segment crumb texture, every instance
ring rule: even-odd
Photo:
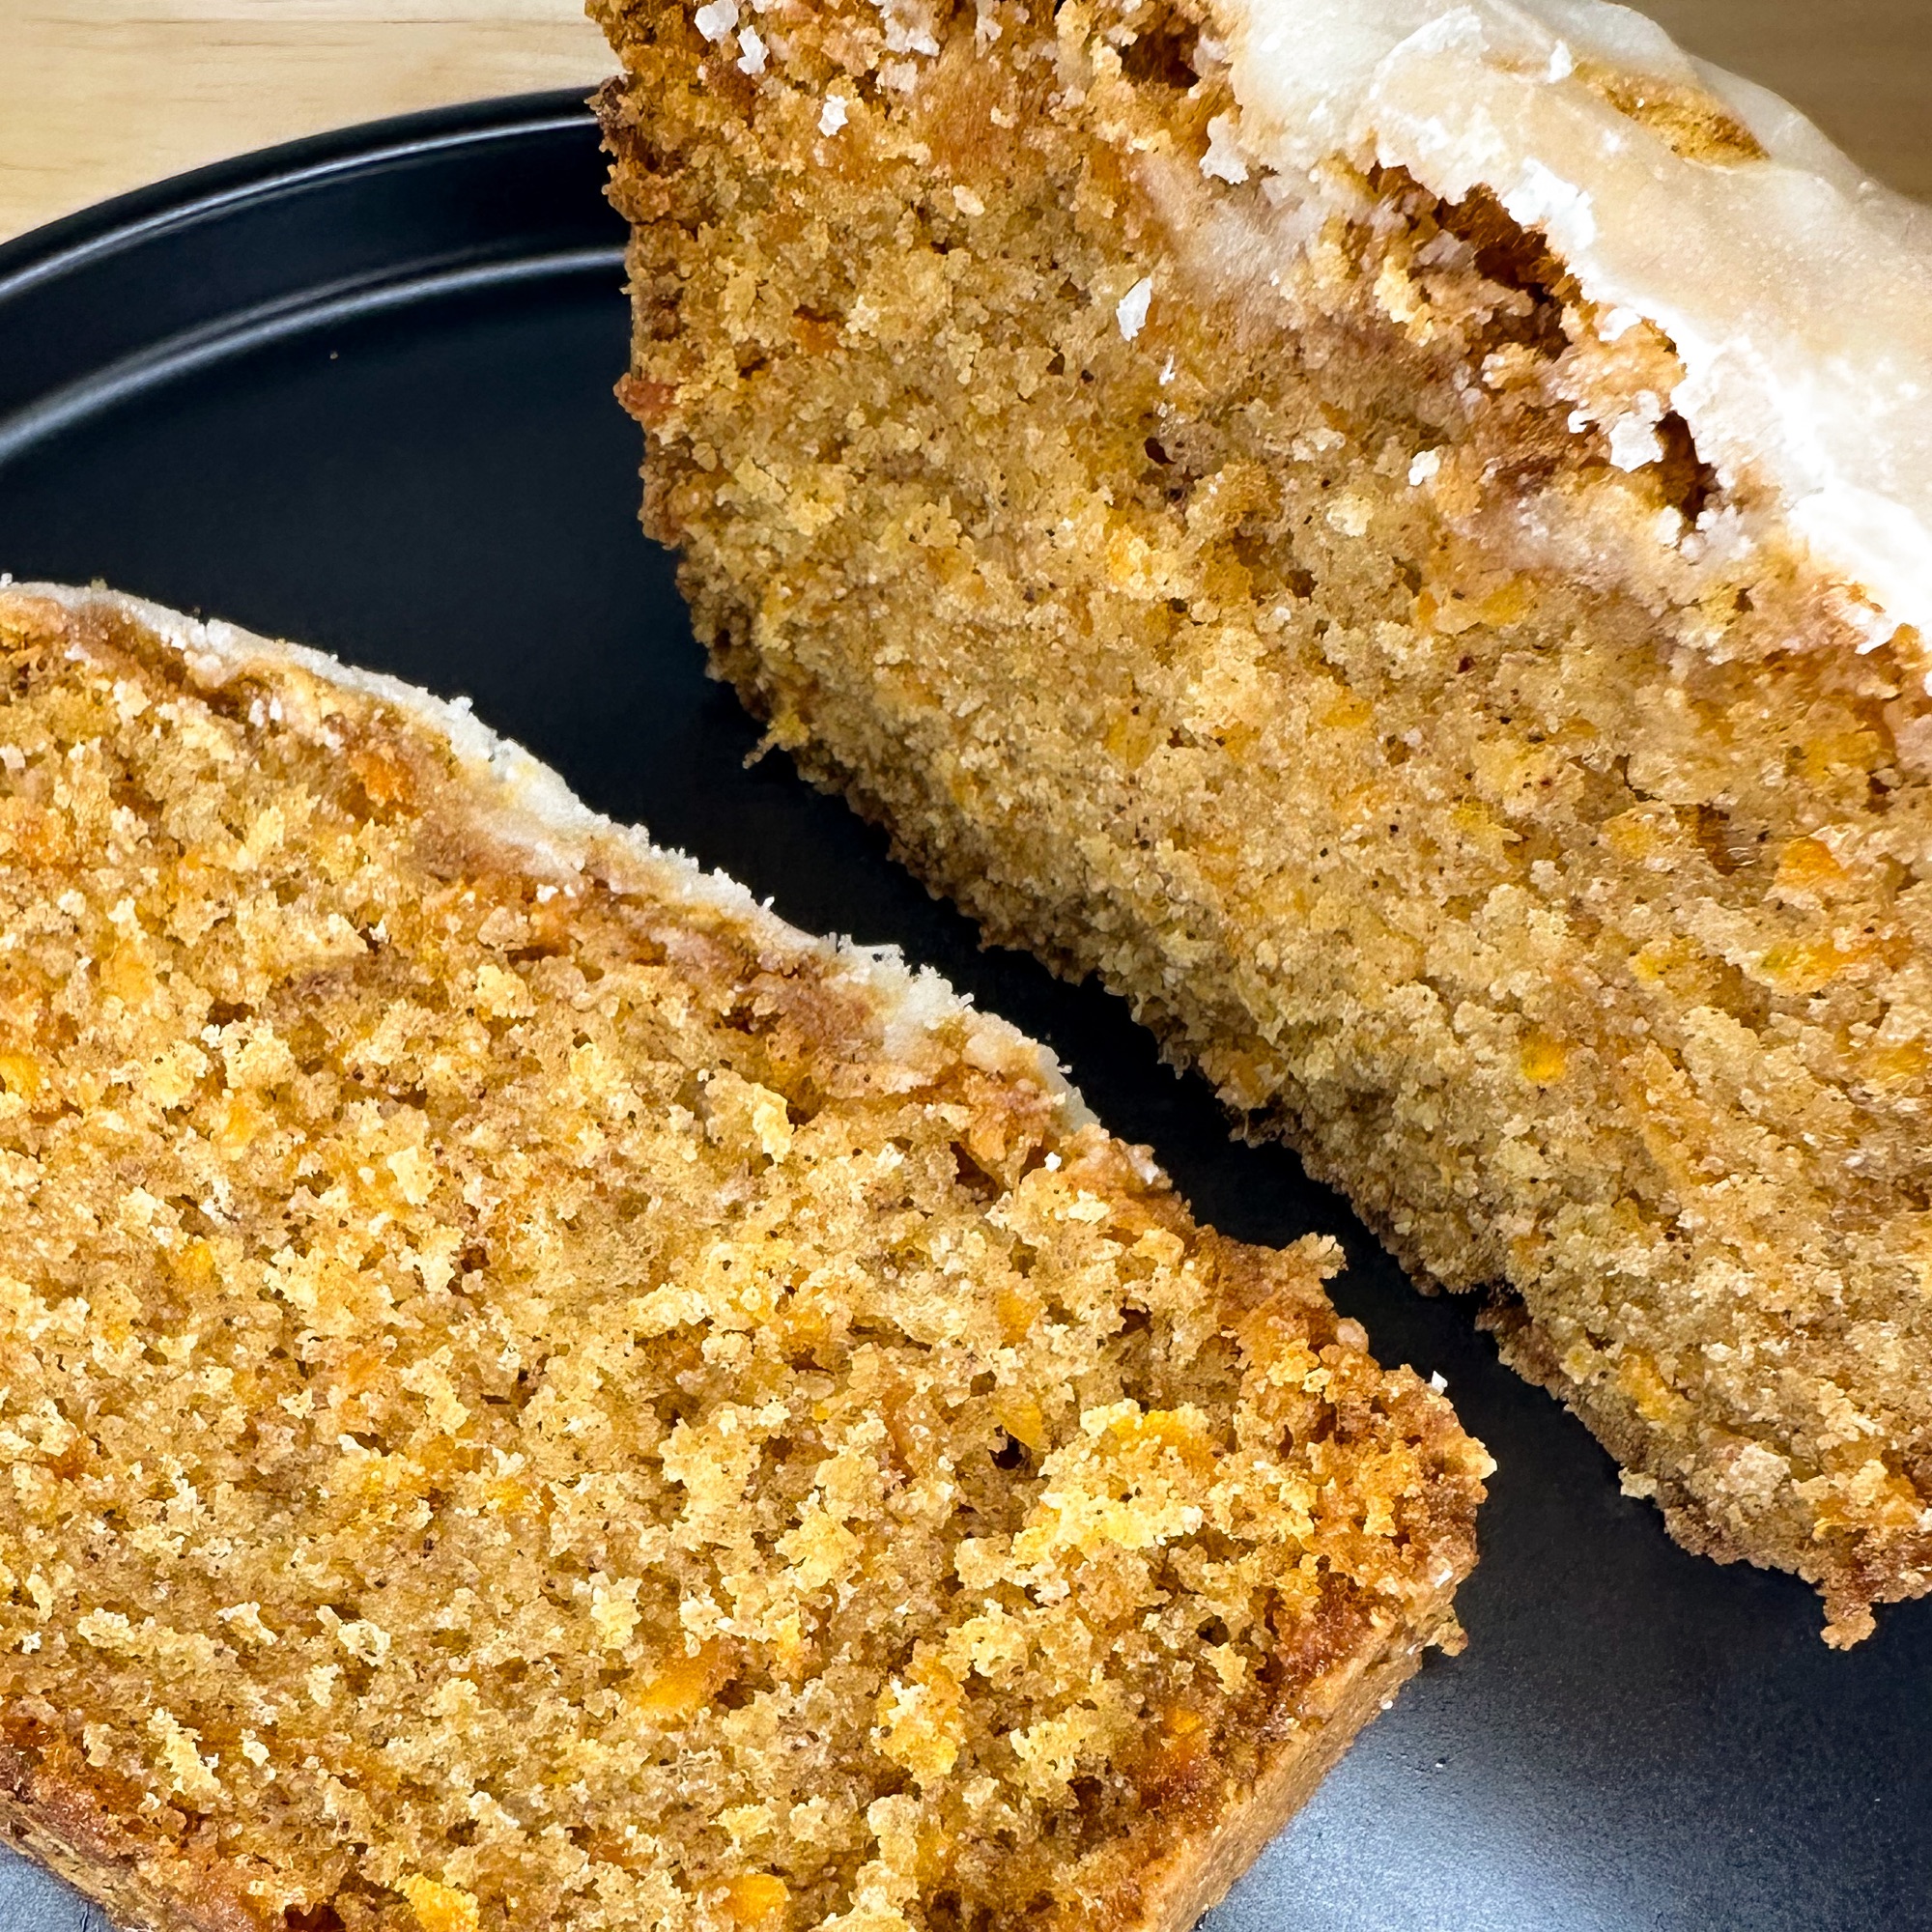
[[[1833,1641],[1868,1632],[1872,1602],[1921,1592],[1932,1575],[1932,1194],[1924,1133],[1932,1074],[1932,723],[1923,642],[1818,575],[1762,478],[1715,466],[1671,406],[1686,363],[1660,327],[1588,299],[1550,241],[1478,185],[1449,201],[1402,169],[1331,156],[1297,175],[1272,173],[1244,139],[1222,17],[1186,0],[933,8],[780,4],[758,15],[755,62],[732,8],[610,0],[600,10],[627,70],[603,99],[616,202],[634,221],[635,357],[622,398],[647,431],[646,525],[674,544],[712,660],[809,773],[890,826],[904,858],[1007,941],[1114,985],[1253,1129],[1285,1132],[1429,1280],[1506,1292],[1498,1321],[1512,1359],[1578,1410],[1692,1548],[1798,1571],[1824,1591]],[[1571,81],[1634,142],[1708,170],[1764,166],[1758,145],[1714,98],[1585,64]]]
[[[0,1809],[13,1831],[130,1920],[226,1932],[519,1932],[535,1927],[782,1932],[1164,1923],[1163,1878],[1298,1765],[1323,1762],[1450,1620],[1488,1460],[1413,1374],[1380,1371],[1321,1292],[1333,1249],[1253,1250],[1197,1228],[1145,1157],[1086,1123],[1017,1036],[694,885],[696,873],[606,828],[546,852],[509,838],[480,779],[427,719],[279,656],[188,657],[112,600],[0,592]]]

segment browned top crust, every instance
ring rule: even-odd
[[[1489,1461],[1411,1372],[1382,1373],[1321,1291],[1333,1247],[1252,1250],[1197,1228],[1144,1155],[1106,1137],[1020,1037],[902,971],[797,935],[726,887],[575,809],[514,753],[401,688],[101,595],[0,593],[0,1700],[6,1817],[121,1912],[201,1927],[931,1927],[1138,1912],[1138,1887],[1239,1808],[1256,1778],[1378,1661],[1443,1630]]]

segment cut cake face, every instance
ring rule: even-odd
[[[1932,1578],[1932,718],[1924,639],[1932,583],[1932,270],[1921,213],[1871,186],[1787,106],[1689,60],[1639,15],[1591,0],[599,0],[627,72],[603,97],[617,204],[634,221],[635,361],[621,395],[647,431],[646,526],[684,552],[684,583],[714,662],[807,772],[888,825],[904,859],[1006,941],[1115,986],[1253,1129],[1284,1133],[1431,1282],[1492,1289],[1505,1352],[1581,1414],[1692,1548],[1794,1570],[1823,1590],[1834,1642]]]
[[[547,772],[457,709],[311,654],[100,593],[0,588],[0,1822],[129,1925],[268,1932],[892,1932],[1013,1924],[1184,1928],[1453,1624],[1488,1460],[1426,1383],[1378,1367],[1321,1292],[1333,1245],[1251,1249],[1196,1227],[1148,1158],[1096,1127],[1041,1049],[896,960],[796,933],[728,883],[588,812]]]

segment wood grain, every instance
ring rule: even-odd
[[[489,96],[565,87],[590,89],[614,67],[601,33],[582,14],[581,0],[0,0],[0,240],[113,194],[236,154],[356,122]]]
[[[230,155],[356,121],[494,94],[594,84],[611,67],[601,38],[571,0],[0,0],[0,239],[113,193]],[[1874,173],[1910,192],[1932,196],[1932,0],[1646,0],[1646,8],[1694,51],[1788,95]]]

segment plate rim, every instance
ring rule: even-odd
[[[459,165],[490,150],[582,144],[587,155],[597,125],[590,99],[576,88],[489,98],[350,126],[224,159],[84,208],[0,244],[0,328],[56,340],[71,327],[81,336],[101,335],[82,319],[138,295],[145,256],[191,245],[197,231],[284,204],[326,206],[330,197],[409,168]],[[81,420],[144,389],[276,339],[410,301],[550,277],[608,273],[621,282],[626,243],[621,217],[611,209],[604,241],[528,232],[513,224],[498,231],[457,200],[439,208],[443,231],[402,252],[269,283],[238,298],[225,287],[193,290],[179,318],[157,330],[106,324],[103,340],[79,342],[65,357],[50,347],[47,369],[29,371],[13,394],[0,383],[0,469]],[[271,265],[277,258],[266,252],[247,266]]]
[[[35,283],[84,266],[113,251],[227,211],[233,204],[276,189],[295,189],[413,156],[524,135],[596,125],[591,95],[565,88],[503,95],[360,122],[244,152],[91,203],[0,242],[0,305]]]

